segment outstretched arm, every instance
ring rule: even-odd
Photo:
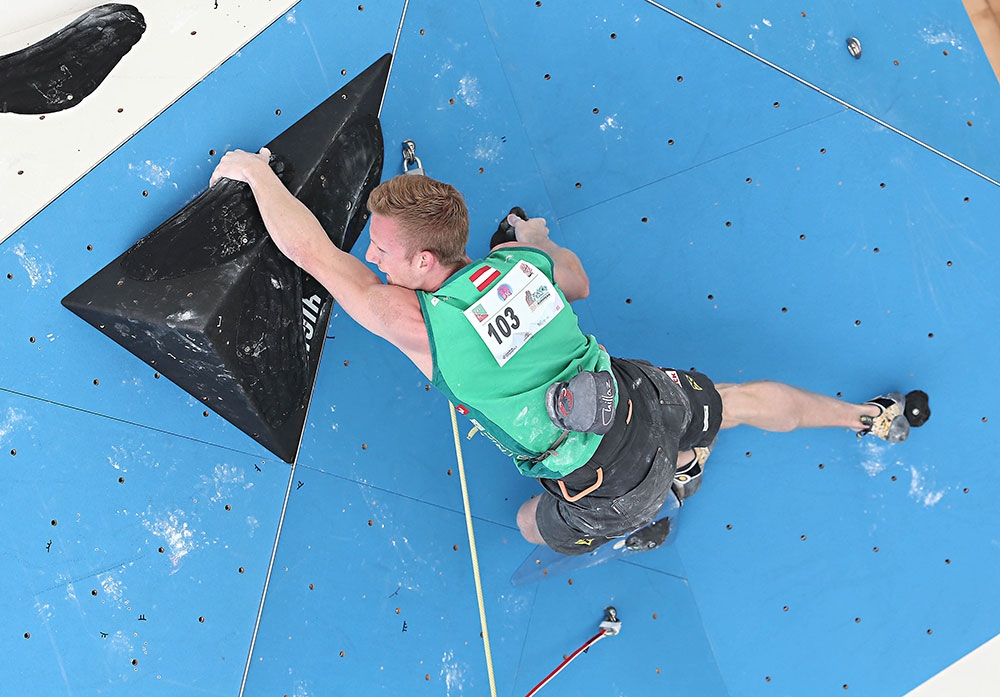
[[[268,164],[270,153],[265,147],[257,154],[238,150],[227,153],[213,172],[210,185],[224,178],[246,182],[250,186],[267,229],[278,249],[294,263],[319,281],[349,315],[370,331],[388,340],[401,350],[428,376],[431,370],[430,348],[417,297],[414,291],[397,286],[387,285],[361,260],[337,248],[331,241],[316,218],[305,205],[293,196],[273,172]]]
[[[526,221],[511,213],[508,217],[508,222],[514,229],[517,242],[506,243],[511,246],[524,245],[536,248],[546,253],[553,259],[555,280],[569,302],[585,298],[589,295],[589,280],[581,262],[577,255],[569,249],[560,246],[551,240],[546,222],[543,218],[532,218]]]

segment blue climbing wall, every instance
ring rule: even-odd
[[[606,604],[616,605],[624,626],[564,671],[542,694],[691,695],[902,695],[1000,632],[1000,606],[988,582],[997,576],[995,430],[996,238],[989,230],[1000,204],[997,125],[1000,90],[960,3],[769,3],[766,10],[728,3],[400,0],[347,5],[302,0],[0,245],[0,294],[7,330],[0,335],[0,516],[8,535],[0,550],[0,588],[7,599],[3,638],[11,694],[223,695],[489,694],[448,406],[405,357],[334,310],[299,460],[288,466],[60,306],[59,299],[202,191],[220,154],[233,147],[257,149],[399,42],[382,114],[388,177],[401,171],[400,141],[413,138],[427,172],[465,191],[472,214],[471,254],[482,254],[498,219],[515,203],[548,219],[556,240],[578,251],[591,276],[591,297],[577,305],[582,323],[614,353],[701,371],[725,383],[771,377],[857,402],[889,390],[926,389],[934,418],[905,444],[891,446],[838,430],[765,434],[741,428],[722,434],[700,490],[680,511],[674,543],[655,552],[514,588],[508,579],[532,551],[513,525],[516,509],[535,489],[484,439],[463,441],[498,695],[523,695],[596,630]],[[863,43],[858,61],[845,48],[850,35]]]

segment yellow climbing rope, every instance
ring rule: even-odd
[[[454,405],[449,402],[462,494],[472,563],[480,616],[481,627],[489,681],[491,697],[497,696],[487,625],[484,600],[470,506],[460,439],[459,429]]]

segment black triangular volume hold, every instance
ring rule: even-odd
[[[289,463],[297,454],[333,301],[327,290],[284,257],[270,239],[248,185],[224,180],[202,194],[65,297],[62,304]],[[382,175],[383,143],[378,117],[391,57],[387,54],[269,143],[273,167],[290,191],[308,206],[337,246],[349,252],[367,222],[366,199]]]

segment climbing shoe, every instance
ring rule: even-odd
[[[870,433],[883,440],[895,443],[902,442],[908,437],[911,425],[904,414],[905,398],[901,393],[891,393],[886,396],[880,396],[864,403],[868,405],[875,405],[881,410],[876,416],[863,415],[860,419],[864,428],[857,433],[861,437]]]
[[[908,437],[910,429],[922,426],[930,417],[929,399],[927,394],[919,389],[908,393],[905,397],[899,393],[891,393],[887,396],[881,396],[865,403],[878,406],[881,411],[876,417],[862,416],[861,421],[865,428],[858,432],[859,437],[871,433],[888,442],[902,442]]]
[[[677,468],[672,483],[672,489],[678,500],[684,500],[697,492],[701,485],[704,465],[711,451],[711,446],[707,447],[694,447],[695,457],[688,463]]]

